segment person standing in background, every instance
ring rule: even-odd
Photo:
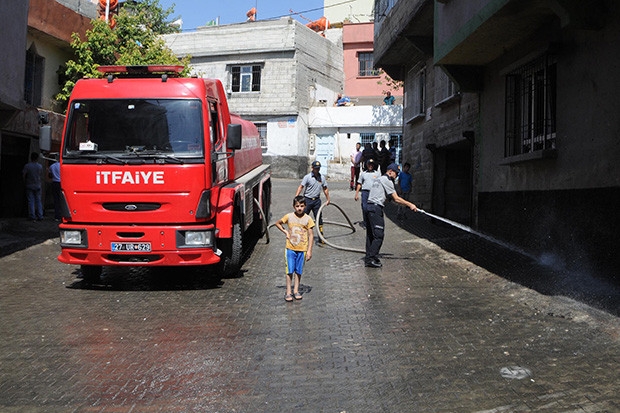
[[[61,186],[60,169],[60,165],[58,161],[55,161],[48,169],[49,176],[52,180],[52,190],[54,205],[54,217],[56,221],[60,221],[61,217],[61,209],[60,205],[61,199]]]
[[[367,142],[364,146],[364,149],[362,150],[361,167],[363,171],[365,171],[367,167],[367,162],[371,159],[376,160],[377,158],[376,153],[373,149],[371,143]]]
[[[391,91],[387,91],[386,93],[386,97],[383,99],[384,105],[393,105],[396,97],[392,96]]]
[[[303,177],[302,181],[296,192],[295,196],[303,195],[305,198],[305,213],[309,215],[312,210],[314,217],[317,221],[317,215],[321,205],[320,195],[322,190],[324,192],[326,199],[325,205],[330,204],[330,197],[325,177],[320,172],[321,165],[319,161],[313,161],[311,165],[312,167],[312,171]],[[321,235],[323,234],[323,219],[320,215],[318,224]]]
[[[390,163],[398,163],[396,162],[397,152],[396,144],[394,140],[394,139],[390,139],[388,143],[389,143],[390,161]]]
[[[412,181],[413,177],[409,171],[410,169],[410,164],[406,162],[403,166],[403,170],[399,173],[397,179],[399,190],[399,194],[404,200],[409,201],[412,188]],[[399,205],[397,214],[397,218],[403,218],[404,214],[404,208],[400,205]]]
[[[350,190],[355,190],[356,183],[359,177],[360,173],[360,164],[362,156],[361,143],[357,142],[355,146],[355,150],[351,153],[350,157],[351,163]]]
[[[390,163],[390,153],[388,149],[386,147],[386,143],[383,139],[380,143],[380,148],[378,152],[378,160],[380,168],[380,171],[382,175],[386,173],[387,172],[387,168]]]
[[[41,164],[38,162],[39,154],[33,151],[30,156],[30,162],[25,165],[22,171],[23,178],[24,180],[28,205],[28,210],[29,218],[34,221],[39,221],[43,219],[43,209],[41,195],[41,176],[43,168]]]

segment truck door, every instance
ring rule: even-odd
[[[226,147],[224,143],[224,126],[221,121],[218,111],[218,105],[216,101],[209,100],[209,113],[210,117],[209,121],[210,129],[210,144],[211,148],[212,169],[213,185],[228,181],[228,164],[227,160]]]

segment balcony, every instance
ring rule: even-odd
[[[598,17],[602,6],[600,0],[581,1],[575,0],[561,0],[550,2],[543,0],[489,0],[472,2],[443,1],[437,3],[435,8],[436,22],[434,45],[434,57],[435,63],[442,66],[459,85],[462,91],[479,91],[482,86],[482,68],[517,46],[540,38],[539,34],[545,31],[568,27],[583,29],[595,29],[601,25]]]
[[[389,0],[377,0],[375,4],[375,21],[374,50],[375,66],[380,67],[392,78],[398,80],[404,80],[403,67],[409,66],[414,62],[427,59],[433,55],[433,0],[401,0],[394,3]]]

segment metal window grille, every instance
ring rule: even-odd
[[[378,76],[379,71],[374,69],[374,58],[372,52],[361,52],[358,54],[359,68],[359,76]]]
[[[36,50],[34,46],[26,51],[26,58],[24,86],[24,99],[26,103],[37,107],[41,106],[42,98],[43,79],[44,67],[44,58],[37,54]]]
[[[529,153],[542,150],[555,148],[556,126],[557,65],[556,58],[550,55],[545,55],[527,64],[507,75],[506,80],[505,149],[505,157]]]
[[[240,90],[240,77],[241,67],[239,66],[234,66],[231,68],[232,80],[232,92],[239,92]]]
[[[261,66],[259,65],[253,65],[252,68],[252,81],[251,85],[252,91],[257,92],[255,91],[260,91],[261,73]]]
[[[262,67],[259,65],[245,66],[231,66],[232,86],[231,88],[232,92],[255,92],[260,91],[261,73]]]
[[[375,142],[375,133],[360,133],[360,142],[362,145],[362,147],[364,147],[366,143],[371,143]]]
[[[435,104],[446,100],[456,95],[457,91],[456,85],[452,81],[442,68],[436,66],[435,71]]]
[[[390,133],[390,139],[394,144],[396,148],[396,158],[395,162],[400,165],[403,163],[402,156],[402,134],[396,134],[392,133],[391,135]]]
[[[262,148],[267,148],[268,144],[267,139],[267,124],[265,123],[254,123],[257,128],[259,133],[260,139],[260,144]]]
[[[405,100],[407,108],[412,108],[412,114],[415,115],[423,114],[425,111],[425,93],[426,95],[425,87],[426,77],[424,68],[413,76],[413,80],[411,90],[406,95],[406,100]]]

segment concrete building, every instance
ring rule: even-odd
[[[421,0],[409,1],[376,0],[375,61],[394,78],[405,81],[404,126],[404,150],[407,157],[414,159],[414,198],[428,210],[469,225],[489,235],[522,248],[549,263],[592,270],[603,264],[620,267],[616,238],[620,225],[620,216],[616,210],[620,202],[620,148],[618,143],[620,95],[620,80],[614,71],[620,64],[620,56],[616,52],[620,30],[620,4],[610,0],[573,1],[513,0],[481,0],[466,2]]]
[[[26,216],[26,202],[21,173],[24,164],[28,163],[30,152],[40,152],[39,133],[50,133],[56,151],[59,147],[64,116],[57,114],[63,110],[57,107],[53,99],[60,89],[57,71],[73,55],[70,46],[72,32],[84,34],[96,12],[94,5],[81,5],[82,12],[93,13],[87,17],[54,0],[9,0],[3,3],[0,15],[0,35],[5,40],[0,46],[0,71],[3,75],[0,81],[0,217]]]
[[[348,179],[350,172],[350,155],[358,142],[362,144],[382,141],[393,142],[397,149],[397,161],[402,164],[402,158],[400,153],[402,132],[402,89],[395,89],[390,86],[385,75],[375,67],[373,53],[374,24],[370,22],[363,23],[344,23],[341,29],[331,29],[336,33],[341,34],[344,64],[344,82],[342,88],[342,94],[351,100],[351,106],[334,107],[333,101],[325,107],[317,106],[310,109],[310,134],[316,140],[318,151],[317,158],[322,161],[329,161],[328,175],[336,179]],[[391,91],[396,100],[394,105],[384,106],[383,99],[387,90]]]
[[[352,1],[334,0],[324,0],[324,12],[329,21],[337,24],[341,22],[358,23],[364,23],[374,21],[374,0],[356,0]]]
[[[272,165],[274,175],[284,177],[299,177],[306,173],[309,163],[315,156],[315,147],[309,140],[308,128],[310,107],[333,101],[343,82],[343,66],[342,48],[336,43],[318,34],[290,17],[276,20],[262,20],[245,23],[202,27],[193,32],[165,35],[164,40],[177,56],[191,55],[191,62],[194,73],[200,76],[221,79],[228,93],[230,106],[232,111],[257,124],[261,133],[265,161]]]

